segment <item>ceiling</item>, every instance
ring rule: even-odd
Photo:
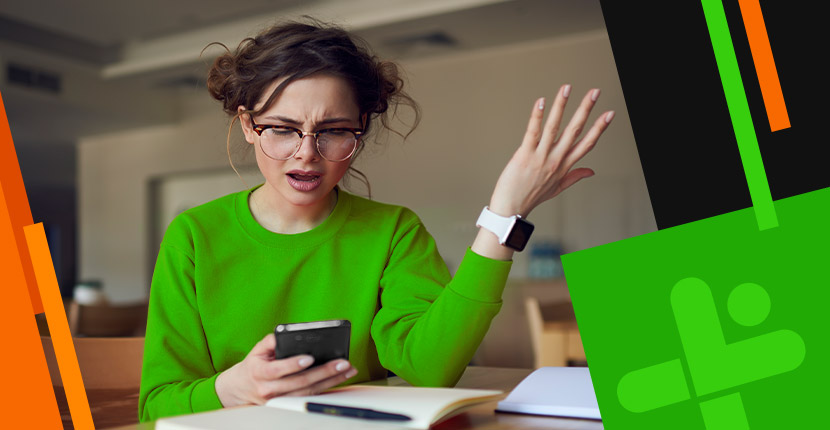
[[[315,3],[301,0],[236,0],[232,2],[225,0],[148,0],[136,1],[114,0],[74,0],[70,1],[4,1],[2,5],[2,17],[39,29],[70,37],[97,47],[116,47],[127,42],[145,40],[205,27],[270,12],[278,12],[301,4]]]
[[[598,0],[238,0],[232,2],[215,0],[109,0],[36,0],[24,1],[0,0],[0,88],[16,142],[74,142],[80,136],[176,120],[175,96],[177,92],[203,88],[204,58],[199,57],[207,43],[218,41],[234,47],[240,40],[281,19],[309,15],[341,25],[361,36],[383,57],[406,60],[603,29],[604,24]],[[22,68],[22,81],[10,82],[9,66]],[[47,120],[51,127],[42,127]]]

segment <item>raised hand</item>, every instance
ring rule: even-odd
[[[542,97],[535,102],[524,138],[521,145],[510,160],[499,178],[489,205],[491,211],[502,216],[509,216],[519,214],[525,217],[539,204],[554,197],[581,179],[592,176],[595,172],[588,168],[572,169],[575,164],[592,149],[613,118],[614,112],[609,110],[598,117],[584,136],[580,137],[591,111],[599,96],[600,89],[592,89],[584,96],[579,107],[565,128],[560,132],[560,125],[571,88],[571,85],[562,85],[556,97],[543,128],[544,107],[545,101]]]
[[[286,395],[304,396],[316,394],[335,386],[355,376],[358,372],[345,360],[335,360],[313,369],[307,369],[313,362],[313,358],[307,354],[278,360],[273,356],[276,344],[275,336],[272,332],[255,345],[244,360],[223,372],[216,379],[215,388],[221,403],[226,407],[250,404],[264,404],[269,398]]]

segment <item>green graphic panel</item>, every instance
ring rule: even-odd
[[[827,423],[825,412],[830,397],[830,254],[830,188],[774,202],[780,226],[761,231],[750,208],[563,256],[563,263],[605,427],[611,430],[638,429],[740,429],[823,428]]]

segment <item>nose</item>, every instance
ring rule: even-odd
[[[313,134],[307,134],[301,138],[300,147],[294,157],[296,159],[308,160],[313,161],[319,160],[319,156],[318,152],[315,138]]]

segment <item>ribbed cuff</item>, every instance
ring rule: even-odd
[[[191,407],[194,413],[199,412],[220,409],[223,407],[219,399],[215,389],[215,383],[218,373],[217,374],[196,384],[191,394]]]
[[[468,248],[460,265],[451,283],[452,290],[464,297],[482,302],[497,303],[501,301],[503,292],[512,263],[512,261],[495,260],[479,255]]]

